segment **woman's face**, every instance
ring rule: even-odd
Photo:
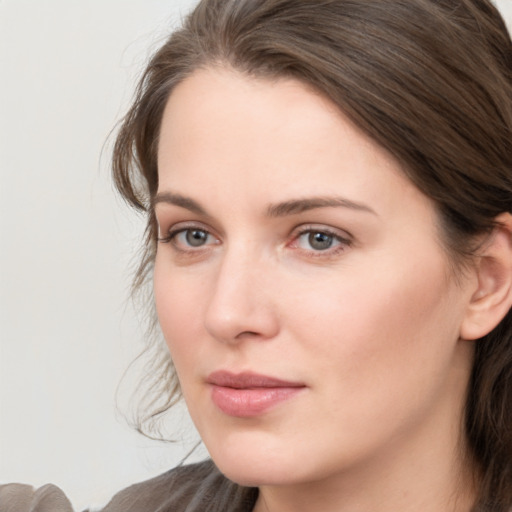
[[[214,461],[227,476],[242,484],[267,485],[316,481],[392,465],[414,454],[415,465],[429,464],[430,457],[447,458],[459,436],[463,402],[472,359],[471,343],[459,341],[459,331],[471,293],[467,283],[455,284],[439,240],[433,204],[404,177],[396,161],[349,122],[330,102],[294,80],[267,81],[249,78],[226,69],[199,70],[174,89],[164,113],[158,157],[159,189],[155,208],[160,235],[154,271],[154,287],[158,316],[192,417]]]

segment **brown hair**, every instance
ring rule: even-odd
[[[443,239],[457,269],[472,255],[475,236],[492,231],[497,214],[512,211],[512,43],[504,22],[489,0],[203,0],[152,58],[138,86],[136,97],[119,130],[113,156],[113,173],[118,190],[133,207],[148,213],[146,249],[134,283],[137,289],[150,276],[156,248],[156,226],[151,203],[158,187],[157,158],[159,130],[164,107],[173,87],[199,68],[225,64],[243,73],[260,77],[293,77],[308,84],[333,101],[355,123],[401,162],[405,173],[418,188],[435,202],[441,222]],[[512,504],[512,319],[510,311],[497,328],[476,343],[475,363],[466,406],[466,431],[472,458],[478,467],[480,492],[475,511],[507,511]],[[154,375],[158,386],[150,401],[156,411],[145,419],[163,414],[178,397],[179,387],[168,356],[161,360],[163,371]]]

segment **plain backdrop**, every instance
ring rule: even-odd
[[[163,444],[147,440],[131,429],[116,408],[116,388],[126,368],[142,347],[142,330],[128,297],[129,273],[141,234],[142,220],[128,210],[113,193],[109,172],[110,147],[106,138],[128,105],[136,79],[149,55],[196,1],[189,0],[0,0],[0,482],[55,483],[64,489],[78,511],[87,506],[101,506],[120,488],[157,474],[177,464],[197,437],[183,409],[173,413],[176,444]],[[512,26],[512,0],[499,0],[497,4]],[[127,387],[137,382],[136,371],[128,375]]]

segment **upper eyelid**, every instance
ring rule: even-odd
[[[210,226],[202,222],[196,221],[182,221],[174,223],[170,223],[169,228],[162,228],[162,224],[163,225],[167,224],[164,222],[161,223],[157,221],[158,232],[157,234],[158,238],[168,237],[182,231],[186,231],[188,229],[195,229],[202,230],[218,238],[216,231]]]
[[[318,224],[302,224],[293,230],[291,234],[296,233],[296,236],[309,232],[315,232],[326,233],[341,239],[342,240],[353,240],[353,235],[348,231],[344,229],[337,228],[326,225]]]

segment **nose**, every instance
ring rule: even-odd
[[[268,340],[276,336],[279,331],[279,322],[274,299],[279,291],[273,286],[271,277],[261,260],[257,258],[244,256],[234,251],[225,255],[219,267],[208,304],[205,316],[205,327],[208,333],[217,340],[225,343],[236,344],[246,339],[261,340]]]

